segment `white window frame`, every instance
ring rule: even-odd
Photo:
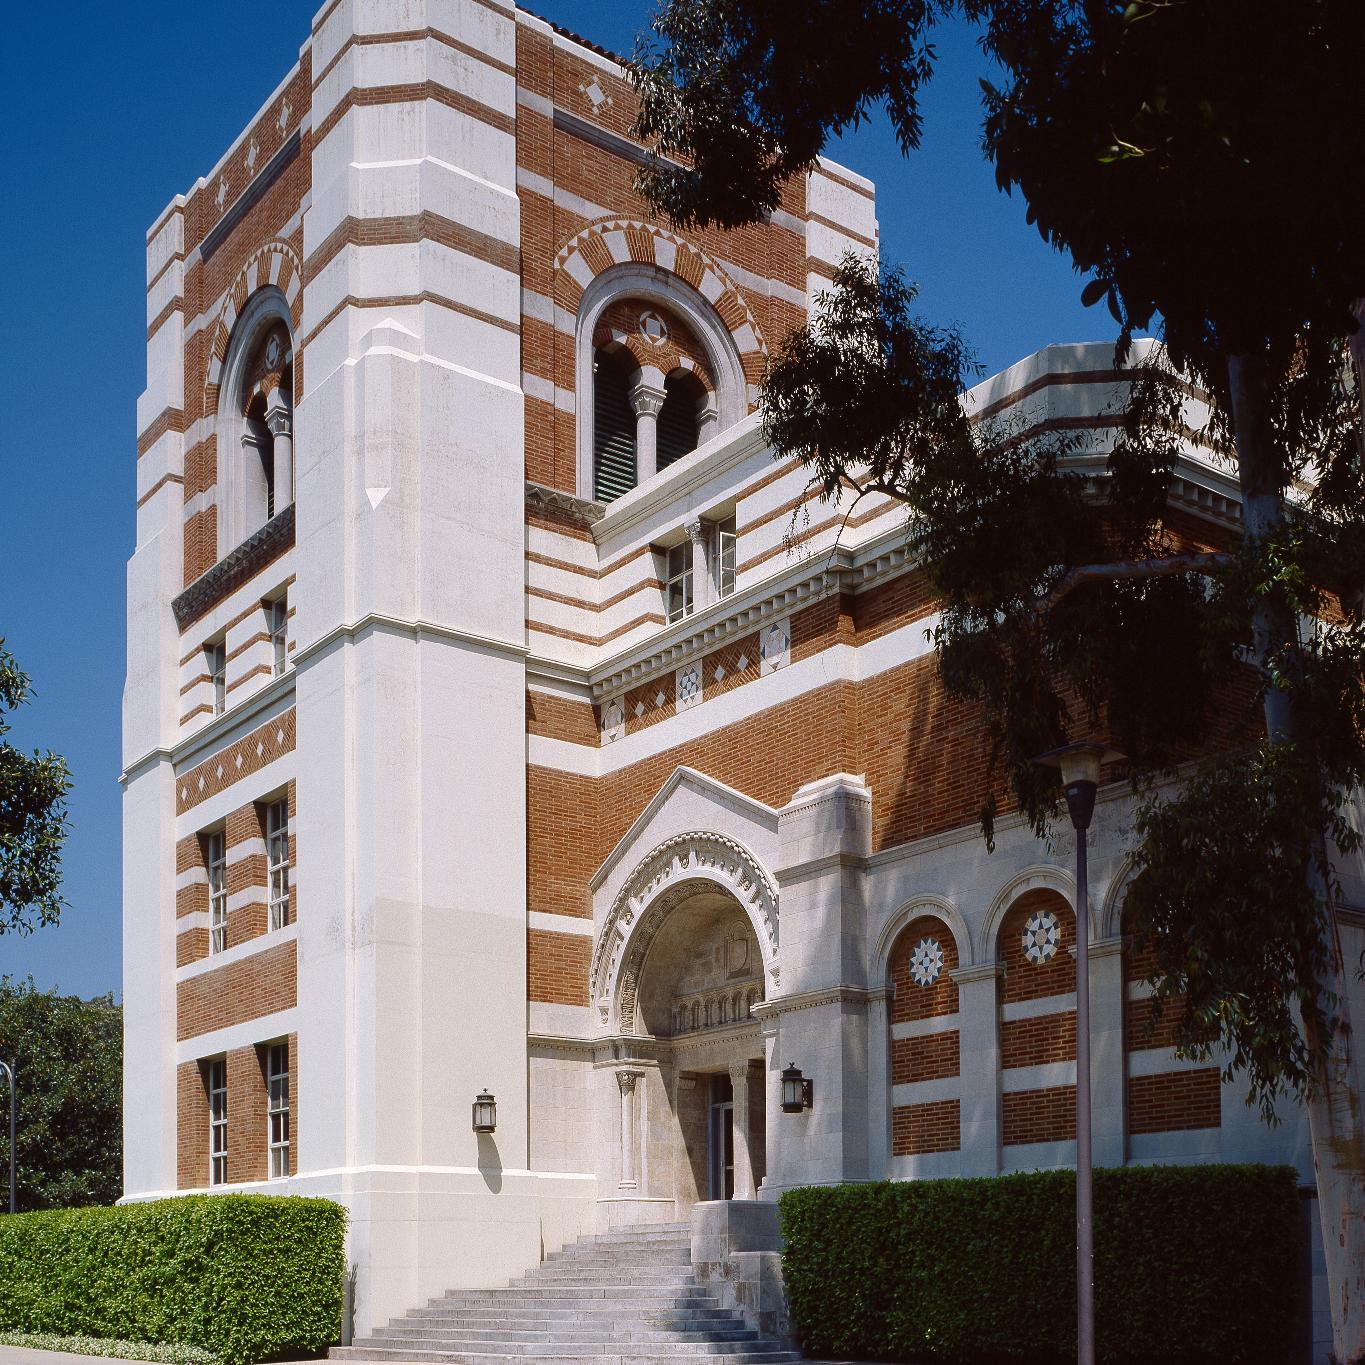
[[[216,717],[222,715],[226,709],[226,641],[222,639],[205,644],[205,658],[212,696],[212,715]]]
[[[282,596],[266,604],[268,630],[272,651],[272,677],[279,677],[286,671],[288,664],[287,650],[288,646],[287,629],[287,598]]]
[[[290,835],[287,797],[282,797],[269,803],[266,808],[266,835],[269,900],[269,928],[273,931],[286,927],[289,921],[290,872]]]
[[[213,955],[225,951],[227,944],[227,926],[228,906],[226,844],[225,829],[218,829],[204,834],[204,848],[209,900],[209,954]]]
[[[712,539],[712,577],[717,600],[733,594],[735,590],[737,570],[737,532],[736,517],[734,513],[716,522]]]
[[[226,1057],[217,1057],[207,1063],[207,1086],[209,1118],[209,1185],[214,1186],[226,1184],[228,1177],[228,1102]]]
[[[673,624],[691,614],[694,609],[695,600],[692,559],[692,548],[690,540],[685,539],[679,544],[665,548],[664,605],[667,622]],[[679,598],[679,603],[676,609],[673,603],[675,587]]]
[[[266,1072],[268,1101],[267,1128],[270,1179],[283,1179],[291,1175],[290,1094],[289,1046],[287,1042],[278,1042],[267,1045]]]

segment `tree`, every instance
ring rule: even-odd
[[[71,786],[65,760],[51,752],[26,755],[3,739],[11,729],[6,715],[28,700],[31,690],[29,677],[22,672],[0,636],[0,935],[7,931],[26,933],[38,926],[57,923],[60,913],[61,850],[67,827],[65,797]]]
[[[994,743],[996,782],[982,797],[986,835],[1002,794],[1044,829],[1058,799],[1029,760],[1080,725],[1106,725],[1143,797],[1135,823],[1137,878],[1127,898],[1136,931],[1156,952],[1158,998],[1183,997],[1182,1044],[1197,1056],[1219,1041],[1269,1116],[1285,1092],[1306,1097],[1318,1179],[1338,1359],[1365,1360],[1365,1112],[1349,1017],[1350,969],[1340,943],[1338,864],[1361,847],[1351,799],[1365,780],[1365,482],[1357,377],[1349,360],[1365,273],[1357,226],[1365,217],[1365,184],[1355,175],[1351,75],[1365,49],[1365,8],[1351,0],[1251,0],[973,0],[829,5],[816,0],[669,0],[638,63],[639,129],[666,158],[641,175],[639,188],[678,223],[743,223],[775,207],[783,180],[809,166],[828,138],[884,102],[905,150],[919,140],[916,94],[932,69],[932,25],[954,10],[976,19],[1005,79],[984,86],[984,144],[1002,189],[1020,188],[1041,233],[1090,277],[1082,301],[1109,304],[1125,360],[1134,331],[1155,324],[1165,345],[1137,377],[1100,500],[1067,469],[1068,446],[965,421],[958,399],[969,355],[961,339],[918,323],[902,280],[846,260],[822,313],[791,339],[764,383],[768,433],[779,454],[801,456],[824,496],[848,486],[895,496],[912,508],[914,545],[944,598],[938,661],[949,691],[977,702]],[[1189,545],[1164,515],[1178,449],[1192,434],[1233,463],[1242,488],[1243,533],[1229,544]],[[1240,695],[1243,704],[1240,728],[1221,724]],[[1203,403],[1210,415],[1198,434],[1185,425]]]
[[[32,980],[18,981],[0,977],[0,1059],[14,1063],[18,1087],[18,1200],[21,1211],[114,1203],[122,1191],[122,1009],[109,994],[89,1000],[37,990]],[[0,1133],[0,1159],[8,1172],[8,1128]]]

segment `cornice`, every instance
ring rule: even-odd
[[[216,605],[295,544],[295,506],[291,503],[192,583],[171,602],[178,628],[182,631],[208,613]]]

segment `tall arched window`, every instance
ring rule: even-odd
[[[637,368],[628,352],[600,348],[594,354],[594,405],[593,496],[599,502],[609,502],[631,490],[637,482],[636,445],[636,419],[630,396],[630,390]]]
[[[657,419],[657,468],[662,469],[695,449],[699,443],[700,410],[707,397],[706,389],[695,375],[683,370],[676,370],[665,379],[665,397]]]
[[[268,285],[249,299],[234,328],[222,372],[216,433],[218,499],[218,555],[222,558],[293,502],[293,345],[289,307],[281,291]]]

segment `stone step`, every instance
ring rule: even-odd
[[[600,1323],[571,1325],[557,1323],[543,1329],[529,1329],[523,1325],[501,1324],[484,1327],[454,1326],[419,1326],[405,1323],[375,1330],[373,1336],[378,1339],[421,1339],[433,1342],[456,1343],[497,1341],[507,1343],[560,1341],[597,1343],[614,1340],[658,1341],[684,1343],[699,1341],[756,1341],[759,1333],[741,1325],[718,1326],[700,1325],[689,1329],[645,1327],[626,1321],[609,1326]]]
[[[533,1325],[620,1320],[622,1314],[618,1308],[533,1308],[507,1307],[494,1314],[480,1305],[466,1308],[432,1308],[416,1310],[400,1319],[394,1320],[388,1325],[451,1322],[466,1326],[483,1326],[503,1323]],[[638,1311],[631,1314],[632,1321],[644,1326],[687,1326],[699,1322],[721,1325],[742,1320],[734,1309],[717,1308],[667,1309],[660,1311]]]
[[[542,1365],[588,1359],[599,1365],[649,1365],[655,1361],[670,1361],[690,1357],[704,1357],[709,1365],[775,1365],[802,1360],[798,1352],[764,1348],[765,1343],[754,1343],[756,1349],[732,1349],[721,1343],[711,1347],[640,1343],[605,1343],[595,1346],[584,1344],[533,1346],[521,1345],[505,1351],[482,1350],[472,1345],[465,1349],[433,1349],[420,1340],[366,1339],[349,1348],[331,1348],[330,1358],[356,1360],[398,1360],[422,1362],[455,1362],[461,1365],[502,1365],[510,1360],[534,1358]]]
[[[433,1351],[406,1346],[394,1347],[363,1343],[350,1347],[333,1347],[329,1353],[330,1358],[355,1362],[372,1361],[404,1361],[422,1365],[508,1365],[525,1357],[523,1352]],[[676,1357],[649,1350],[623,1352],[614,1347],[610,1351],[590,1352],[567,1349],[556,1355],[536,1355],[537,1365],[577,1365],[587,1360],[593,1365],[653,1365],[660,1360],[672,1360]],[[793,1365],[803,1359],[799,1352],[773,1349],[707,1355],[707,1365]]]
[[[521,1286],[538,1287],[552,1285],[661,1285],[684,1284],[692,1280],[691,1266],[661,1267],[642,1267],[632,1268],[570,1269],[543,1269],[526,1275],[512,1282],[512,1287]]]
[[[646,1258],[651,1265],[690,1265],[690,1244],[661,1243],[647,1248],[604,1248],[575,1246],[546,1254],[541,1268],[553,1265],[599,1265],[606,1266],[641,1263]]]
[[[623,1307],[638,1302],[684,1303],[688,1306],[709,1306],[719,1303],[717,1294],[713,1291],[685,1284],[673,1286],[652,1284],[637,1286],[580,1285],[520,1286],[483,1290],[454,1291],[431,1303],[431,1307],[472,1303],[523,1303],[536,1300],[583,1300],[593,1307],[599,1306],[596,1300],[609,1300]]]

